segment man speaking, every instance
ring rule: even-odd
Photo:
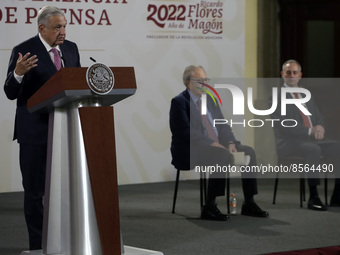
[[[17,100],[17,105],[15,121],[14,135],[13,139],[16,139],[20,145],[20,153],[19,157],[24,191],[24,207],[25,217],[29,235],[29,246],[30,250],[41,249],[43,217],[43,205],[42,201],[45,191],[45,180],[48,130],[48,113],[30,113],[27,109],[27,100],[62,67],[80,67],[80,59],[77,45],[75,43],[65,40],[66,34],[66,26],[67,22],[63,11],[56,7],[47,6],[42,8],[38,14],[38,34],[14,47],[11,54],[4,90],[7,96],[11,100]]]

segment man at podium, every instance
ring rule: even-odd
[[[48,130],[48,113],[30,113],[27,109],[27,100],[62,67],[80,67],[80,59],[77,45],[71,41],[65,40],[67,22],[63,11],[56,7],[47,6],[42,8],[38,14],[38,34],[14,47],[11,54],[4,90],[7,96],[11,100],[17,100],[17,105],[13,140],[17,140],[20,146],[19,159],[23,182],[24,194],[24,207],[25,217],[29,235],[29,246],[30,250],[41,249],[43,217],[43,205],[42,201],[45,191],[45,180]]]

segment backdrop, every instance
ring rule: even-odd
[[[82,67],[86,67],[92,64],[90,57],[109,66],[134,66],[136,75],[137,89],[136,95],[114,105],[119,184],[154,182],[174,180],[175,170],[171,164],[170,146],[171,136],[169,128],[169,109],[171,99],[185,89],[181,78],[185,67],[191,64],[203,65],[209,77],[243,77],[245,62],[245,0],[204,1],[192,0],[173,1],[151,0],[2,0],[0,4],[0,29],[2,38],[0,42],[0,77],[4,85],[10,53],[13,46],[37,34],[36,16],[39,9],[46,5],[54,5],[64,10],[68,22],[67,29],[67,39],[77,43],[80,51]],[[18,161],[18,143],[12,141],[15,107],[15,101],[8,100],[2,90],[0,94],[0,162],[1,166],[0,177],[0,192],[4,192],[21,190],[21,178]],[[185,178],[193,178],[190,173]]]

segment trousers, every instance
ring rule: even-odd
[[[19,157],[20,161],[20,167],[22,175],[22,182],[24,190],[24,211],[26,224],[29,236],[29,240],[30,250],[34,250],[41,249],[43,220],[43,213],[44,209],[43,204],[43,197],[45,193],[46,160],[47,154],[47,145],[20,144],[20,153]]]

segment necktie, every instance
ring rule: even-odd
[[[305,127],[310,128],[312,127],[310,120],[308,117],[309,116],[306,116],[300,109],[300,111],[303,121]],[[299,96],[299,93],[295,92],[296,93],[293,93],[296,99],[297,98],[298,100]]]
[[[54,64],[57,70],[60,70],[62,66],[61,64],[61,60],[58,50],[56,48],[52,48],[50,51],[53,53],[54,57]]]
[[[215,131],[211,123],[208,119],[207,115],[203,115],[201,114],[202,121],[205,128],[207,132],[209,138],[216,142],[219,142]],[[201,112],[201,106],[202,104],[200,98],[198,101],[197,99],[197,104],[199,112]]]

